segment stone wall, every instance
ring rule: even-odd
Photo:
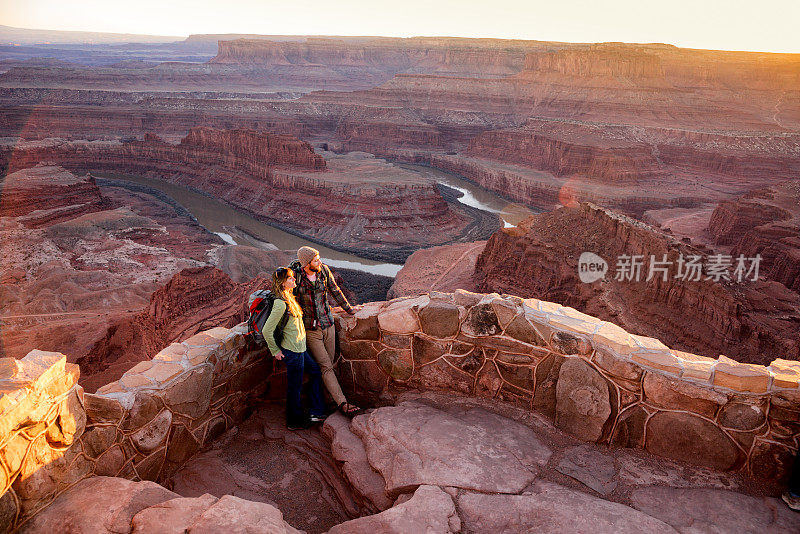
[[[341,384],[359,401],[380,401],[392,386],[447,390],[507,402],[544,414],[560,428],[584,440],[623,447],[639,447],[659,455],[721,470],[744,471],[764,481],[777,481],[788,475],[800,436],[800,362],[775,359],[769,367],[738,363],[723,356],[714,360],[670,349],[655,339],[629,334],[618,326],[550,302],[494,294],[482,295],[459,290],[366,304],[353,316],[338,316],[341,354],[338,363]],[[84,393],[77,381],[80,371],[61,354],[34,350],[22,359],[0,358],[0,532],[17,527],[82,479],[96,475],[165,482],[195,453],[248,415],[252,397],[268,393],[281,399],[285,394],[285,378],[265,352],[246,345],[244,324],[231,329],[215,328],[169,346],[93,394]]]
[[[775,359],[769,367],[739,363],[723,356],[715,360],[671,349],[656,339],[630,334],[617,326],[555,303],[494,294],[482,295],[459,290],[452,294],[438,293],[365,305],[354,317],[339,317],[341,353],[339,368],[342,385],[363,402],[380,398],[390,385],[445,390],[504,401],[544,414],[558,427],[584,440],[617,446],[643,448],[658,455],[726,471],[744,471],[761,480],[780,480],[789,473],[800,435],[800,362]]]
[[[134,480],[165,481],[201,448],[247,416],[252,397],[271,390],[274,377],[279,385],[286,380],[273,369],[273,360],[265,350],[254,350],[246,345],[243,324],[233,329],[215,328],[170,345],[148,361],[139,363],[118,381],[106,385],[93,394],[85,393],[77,383],[79,372],[77,365],[67,363],[63,354],[33,351],[21,360],[0,359],[0,512],[0,533],[22,523],[51,502],[57,496],[84,478],[96,475],[116,476]],[[277,387],[271,393],[282,397],[285,391]]]

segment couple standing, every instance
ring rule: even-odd
[[[305,246],[298,250],[298,259],[288,267],[279,268],[273,275],[273,293],[276,297],[270,314],[264,325],[262,332],[271,353],[279,360],[284,360],[287,371],[287,427],[291,430],[306,428],[312,423],[322,421],[327,415],[321,385],[322,381],[343,414],[351,417],[361,412],[358,407],[347,402],[333,369],[333,361],[335,353],[335,329],[333,317],[327,299],[329,293],[345,311],[352,315],[353,309],[336,283],[328,267],[321,262],[318,250]],[[303,410],[301,399],[301,389],[304,371],[310,375],[310,419]],[[280,323],[285,324],[280,348],[276,342],[273,333]]]

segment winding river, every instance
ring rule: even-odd
[[[221,237],[226,243],[252,246],[268,250],[291,250],[306,245],[316,248],[325,262],[334,267],[358,270],[378,275],[394,277],[403,265],[372,261],[358,256],[337,251],[273,227],[218,200],[195,191],[166,181],[147,177],[105,172],[97,172],[95,176],[116,181],[125,181],[143,185],[167,195],[193,215],[201,226]],[[510,202],[474,184],[455,175],[424,166],[408,164],[397,164],[403,168],[422,174],[435,182],[443,184],[463,194],[458,200],[466,205],[496,214],[503,220],[506,227],[513,226],[536,211],[525,206]]]

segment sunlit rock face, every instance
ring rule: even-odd
[[[707,279],[706,270],[698,281],[676,279],[679,257],[700,256],[705,266],[718,251],[687,244],[660,230],[607,210],[586,204],[534,216],[516,228],[497,232],[488,242],[476,264],[474,280],[479,290],[516,294],[556,301],[620,325],[642,335],[656,336],[678,349],[713,357],[722,353],[742,361],[765,364],[775,358],[775,346],[788,359],[800,359],[800,346],[793,334],[800,320],[800,296],[783,285],[761,279],[755,282],[743,275],[742,280]],[[594,252],[609,264],[604,279],[588,283],[581,281],[578,260],[583,252]],[[643,255],[643,265],[638,279],[617,279],[619,256]],[[660,261],[665,254],[669,263],[666,282],[663,273],[656,271],[648,282],[651,256]],[[760,267],[768,272],[775,267],[763,259]],[[727,274],[732,277],[735,265],[733,260]],[[741,246],[740,253],[757,251]]]
[[[718,245],[732,245],[730,253],[735,256],[742,254],[749,257],[759,254],[764,258],[763,276],[781,283],[796,292],[800,292],[800,208],[800,185],[796,182],[784,182],[761,190],[753,191],[734,200],[722,202],[714,209],[707,229]]]
[[[4,324],[0,338],[0,354],[20,358],[32,349],[57,350],[68,354],[71,362],[88,352],[96,341],[102,338],[110,324],[146,306],[152,293],[181,268],[205,265],[207,253],[222,243],[175,206],[144,191],[134,191],[122,188],[101,186],[90,175],[74,174],[59,166],[41,165],[11,173],[5,178],[0,206],[0,247],[3,256],[0,271],[1,310]]]
[[[285,375],[282,366],[246,340],[244,326],[213,328],[168,346],[91,395],[76,384],[78,369],[61,354],[33,351],[21,360],[0,360],[2,427],[2,472],[13,484],[0,501],[0,520],[7,528],[46,529],[61,515],[77,528],[111,523],[115,532],[151,532],[156,516],[179,528],[212,529],[232,524],[290,532],[299,524],[311,532],[359,532],[377,529],[431,528],[441,532],[492,529],[505,523],[535,528],[545,513],[551,526],[580,528],[599,524],[602,531],[618,531],[619,516],[655,531],[706,521],[739,521],[777,531],[793,531],[798,518],[757,493],[781,491],[794,453],[800,372],[799,363],[776,358],[768,367],[739,363],[724,357],[714,360],[669,348],[657,339],[630,334],[617,325],[551,302],[459,290],[366,304],[351,315],[337,312],[342,354],[336,366],[349,399],[377,407],[350,420],[334,413],[319,430],[285,431],[280,407],[257,402],[284,396]],[[674,487],[693,492],[728,512],[721,518],[686,505],[686,516],[663,512],[663,501]],[[295,487],[310,463],[315,474],[313,494],[330,502],[319,509],[269,494],[269,487]],[[101,509],[81,505],[95,486],[116,494],[116,500]],[[263,453],[278,444],[294,450],[278,462]],[[157,486],[122,479],[154,480],[170,485],[183,498]],[[191,294],[193,286],[189,279],[174,282]],[[204,466],[224,472],[218,478],[203,471]]]

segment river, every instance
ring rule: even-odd
[[[352,269],[389,277],[395,277],[402,265],[372,261],[358,256],[337,251],[273,227],[214,198],[176,184],[153,178],[115,173],[99,172],[93,174],[97,177],[132,182],[146,186],[167,195],[193,215],[201,226],[221,237],[226,243],[252,246],[268,250],[293,250],[305,245],[316,248],[325,263],[336,268]],[[422,174],[464,194],[458,200],[466,205],[496,214],[503,220],[506,227],[513,226],[535,212],[528,207],[510,202],[474,184],[455,175],[420,165],[397,164],[403,168]]]
[[[521,221],[543,210],[536,210],[528,206],[507,200],[457,175],[427,166],[412,164],[394,163],[398,166],[421,174],[428,177],[437,183],[440,183],[458,191],[464,195],[457,200],[466,205],[497,214],[504,223],[504,227],[513,227],[518,225]]]

